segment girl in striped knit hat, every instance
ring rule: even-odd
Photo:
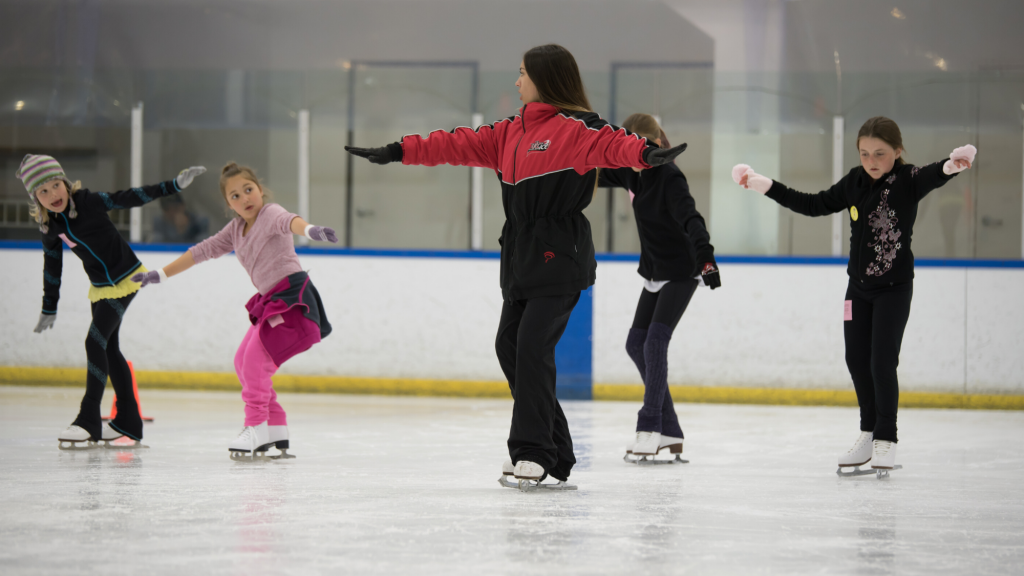
[[[41,230],[44,258],[42,311],[34,331],[39,334],[55,324],[63,264],[62,242],[81,260],[91,283],[88,295],[92,310],[92,321],[86,341],[87,368],[85,393],[77,419],[59,435],[59,448],[66,449],[96,446],[99,441],[108,441],[126,436],[138,442],[142,437],[142,422],[131,382],[131,372],[119,348],[119,329],[125,312],[141,285],[130,278],[133,274],[146,270],[107,215],[109,210],[137,207],[153,200],[179,192],[190,184],[194,177],[205,172],[205,167],[192,167],[182,171],[175,179],[157,184],[113,193],[95,192],[82,188],[81,183],[69,181],[60,165],[52,156],[30,154],[25,156],[16,174],[23,182],[30,197],[30,212]],[[117,415],[108,425],[101,422],[100,404],[108,376],[116,393]]]

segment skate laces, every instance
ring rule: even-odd
[[[887,441],[881,440],[875,440],[873,447],[875,454],[879,457],[883,457],[887,455],[891,449],[892,443]]]
[[[647,431],[643,432],[637,432],[636,441],[638,443],[645,442],[649,441],[653,434],[652,432]]]
[[[848,450],[847,454],[853,453],[857,451],[867,442],[871,441],[872,437],[872,434],[867,432],[861,432],[861,434],[856,441],[852,447]]]

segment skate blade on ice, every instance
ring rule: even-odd
[[[652,465],[661,465],[682,464],[689,463],[689,461],[682,458],[680,454],[675,454],[673,459],[668,460],[662,459],[656,459],[654,455],[636,455],[630,452],[627,452],[623,459],[626,463],[631,463],[643,466]]]
[[[502,486],[519,490],[523,492],[542,491],[573,491],[577,490],[577,486],[562,481],[552,484],[545,484],[535,480],[521,479],[517,479],[503,474],[498,481]]]
[[[278,448],[278,453],[274,454],[269,454],[267,449],[256,451],[256,458],[264,458],[274,460],[294,459],[296,456],[288,453],[288,448]]]
[[[60,450],[71,451],[80,451],[96,449],[101,446],[96,442],[91,440],[78,441],[80,440],[58,440],[59,444],[58,447]],[[82,447],[78,445],[82,443]]]
[[[851,468],[851,466],[840,466],[837,470],[837,475],[841,477],[852,477],[875,474],[878,479],[888,478],[890,470],[897,470],[902,469],[902,465],[896,465],[891,469],[880,469],[870,468],[861,470],[859,465],[855,466],[852,466],[853,470],[844,472],[842,468]]]
[[[249,462],[255,462],[271,460],[283,460],[296,458],[296,456],[287,453],[287,449],[279,449],[279,454],[268,455],[266,450],[252,452],[239,450],[229,450],[230,454],[230,459],[234,461]]]
[[[103,448],[117,450],[124,450],[147,449],[150,447],[143,444],[139,441],[134,440],[125,436],[123,436],[113,440],[103,440]]]

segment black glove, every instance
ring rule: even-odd
[[[651,166],[659,166],[671,162],[687,148],[687,143],[680,144],[682,145],[667,149],[655,147],[646,147],[642,153],[642,157],[644,161]]]
[[[351,154],[368,159],[371,163],[383,165],[393,162],[401,162],[403,158],[403,151],[400,143],[395,142],[379,148],[362,148],[345,146],[344,149]]]
[[[704,284],[713,290],[721,285],[719,270],[716,262],[712,254],[698,254],[697,259],[697,269]]]

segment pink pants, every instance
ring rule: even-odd
[[[236,372],[242,386],[242,398],[245,403],[245,426],[254,426],[266,421],[270,426],[286,425],[286,413],[278,402],[276,393],[273,389],[271,377],[278,369],[260,341],[258,326],[250,326],[236,354],[234,361]]]

